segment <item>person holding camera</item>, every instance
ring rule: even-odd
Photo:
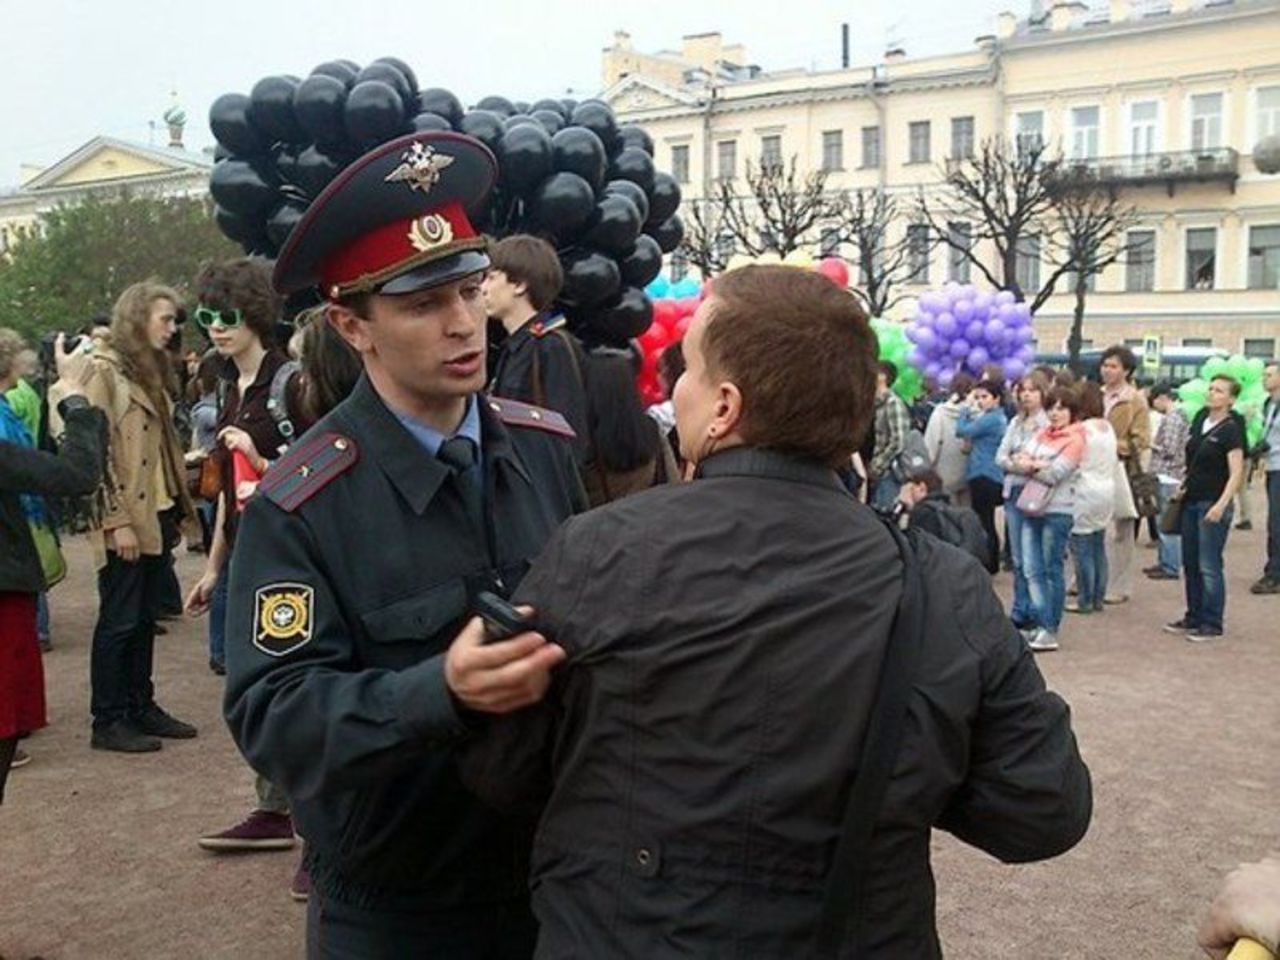
[[[61,415],[66,428],[59,454],[36,450],[33,436],[5,399],[5,394],[17,381],[16,359],[24,344],[13,330],[0,328],[0,803],[12,762],[25,763],[27,758],[17,747],[18,738],[46,726],[43,668],[37,643],[36,598],[48,585],[44,562],[33,538],[33,525],[50,523],[45,495],[86,495],[98,488],[104,455],[102,415],[88,404],[84,388],[92,372],[88,356],[67,353],[63,336],[56,338],[55,349]]]
[[[1265,461],[1267,512],[1267,533],[1266,562],[1262,577],[1251,586],[1251,594],[1280,594],[1280,365],[1273,361],[1265,368],[1264,385],[1269,394],[1263,410],[1263,432],[1261,440],[1252,452],[1254,456]]]

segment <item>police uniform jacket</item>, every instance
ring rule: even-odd
[[[494,721],[487,736],[469,748],[465,776],[490,802],[507,807],[545,803],[532,858],[533,907],[542,927],[536,957],[749,957],[763,960],[812,956],[817,919],[902,582],[903,566],[893,538],[872,511],[849,497],[832,470],[771,453],[738,448],[706,459],[695,482],[648,491],[572,519],[559,531],[517,592],[569,656],[545,704]],[[938,826],[1008,862],[1059,854],[1080,839],[1090,818],[1091,791],[1062,700],[1047,691],[1031,655],[1006,618],[984,570],[966,554],[926,537],[919,537],[929,608],[901,749],[871,848],[865,926],[869,956],[897,960],[939,957],[929,856],[931,827]]]
[[[506,338],[500,350],[493,374],[492,393],[498,397],[505,397],[557,411],[564,416],[577,435],[575,448],[580,466],[589,459],[589,426],[581,346],[567,328],[563,317],[539,314]]]
[[[526,895],[527,829],[487,809],[462,788],[454,764],[454,747],[470,730],[443,682],[443,653],[469,616],[471,595],[479,588],[509,592],[559,523],[584,504],[567,439],[540,428],[538,410],[515,417],[529,426],[505,426],[493,403],[480,397],[484,476],[491,525],[483,534],[473,528],[456,477],[412,437],[364,378],[352,394],[274,465],[242,517],[230,580],[225,713],[233,736],[251,765],[286,790],[299,831],[308,840],[314,881],[324,896],[361,906],[417,910],[496,901]]]

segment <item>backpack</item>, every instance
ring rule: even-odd
[[[921,530],[945,542],[964,550],[985,565],[988,561],[989,547],[986,535],[976,514],[970,509],[955,506],[940,500],[929,499],[921,502],[912,510],[910,517],[910,528]]]
[[[890,468],[893,478],[900,483],[905,483],[909,478],[917,477],[923,472],[932,468],[932,461],[922,432],[912,426],[905,435],[903,449],[894,459]]]

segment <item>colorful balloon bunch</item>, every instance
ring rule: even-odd
[[[698,306],[705,295],[708,285],[699,283],[690,277],[672,284],[664,278],[658,278],[646,289],[646,293],[654,297],[653,322],[637,339],[642,357],[640,372],[637,376],[637,385],[644,403],[648,405],[662,402],[664,394],[657,375],[659,358],[665,349],[683,338]]]
[[[879,343],[879,359],[893,364],[897,372],[892,390],[909,405],[920,395],[924,388],[923,378],[920,371],[910,363],[909,356],[911,349],[904,325],[881,318],[874,318],[870,321]]]
[[[1201,367],[1200,376],[1176,388],[1188,421],[1193,419],[1206,404],[1209,381],[1218,376],[1226,376],[1236,381],[1241,389],[1233,409],[1245,418],[1247,445],[1252,448],[1261,440],[1263,427],[1262,410],[1268,395],[1262,381],[1266,364],[1260,359],[1234,355],[1228,358],[1212,357]]]
[[[344,167],[376,145],[407,133],[456,130],[482,141],[497,157],[501,175],[488,207],[475,218],[475,226],[496,237],[530,232],[548,239],[557,248],[566,277],[560,304],[575,331],[588,342],[623,346],[649,326],[653,308],[642,290],[661,270],[662,256],[678,247],[685,229],[677,212],[682,194],[673,176],[655,169],[653,139],[639,126],[618,124],[609,105],[599,100],[544,99],[531,104],[488,95],[468,111],[454,94],[442,88],[420,89],[412,68],[397,57],[383,57],[364,67],[345,59],[319,64],[306,79],[277,75],[260,80],[248,94],[226,93],[211,106],[210,127],[219,144],[210,184],[219,229],[250,253],[274,257],[311,202]]]
[[[999,364],[1006,380],[1016,380],[1024,374],[1034,359],[1032,316],[1029,303],[1017,302],[1013,293],[1004,290],[994,294],[978,290],[975,286],[950,283],[939,291],[928,293],[920,298],[917,312],[906,331],[906,337],[915,345],[908,357],[910,364],[926,378],[945,388],[960,369],[979,377],[990,363]]]

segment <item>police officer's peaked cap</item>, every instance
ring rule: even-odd
[[[472,227],[469,215],[483,207],[497,176],[497,163],[491,152],[476,139],[450,132],[427,132],[408,135],[378,146],[345,168],[314,201],[290,235],[277,260],[272,281],[279,292],[289,294],[316,287],[328,300],[361,293],[402,294],[437,286],[487,268],[486,239]]]

